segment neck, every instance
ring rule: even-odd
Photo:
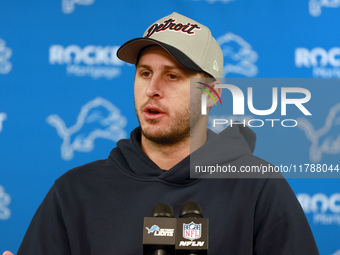
[[[190,136],[186,138],[175,144],[159,144],[149,140],[142,134],[141,144],[141,148],[146,154],[160,169],[165,170],[169,170],[188,156],[194,151],[203,145],[206,141],[206,132],[198,136],[194,134],[196,132],[192,132]]]

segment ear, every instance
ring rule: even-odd
[[[216,88],[215,90],[215,85],[217,84],[221,84],[221,82],[219,81],[215,81],[213,82],[208,84],[208,86],[206,86],[206,88],[209,92],[210,94],[207,98],[207,106],[209,109],[215,105],[220,104],[221,100],[220,101],[220,97],[222,93],[222,88]]]

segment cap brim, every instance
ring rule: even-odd
[[[150,38],[135,38],[125,43],[118,49],[117,54],[118,58],[124,61],[132,64],[136,64],[138,59],[139,52],[144,48],[148,46],[154,45],[158,45],[162,47],[170,53],[175,59],[177,61],[184,66],[191,70],[199,72],[203,72],[203,70],[197,65],[188,57],[183,53],[174,47],[170,45],[158,41]]]

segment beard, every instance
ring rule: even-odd
[[[173,119],[170,124],[170,125],[165,128],[160,128],[156,130],[151,131],[146,128],[145,130],[141,124],[141,131],[145,138],[155,143],[165,145],[170,145],[179,143],[190,137],[190,116],[190,111],[188,112],[178,113],[174,114]],[[152,124],[151,120],[149,123]]]
[[[163,128],[153,129],[143,128],[143,125],[141,124],[140,117],[137,110],[136,105],[135,106],[138,120],[141,127],[141,131],[143,136],[147,139],[157,144],[164,145],[172,145],[180,143],[190,138],[191,131],[195,128],[200,118],[200,98],[195,98],[194,100],[190,100],[190,102],[187,106],[182,108],[184,110],[175,112],[171,117],[171,122],[167,127]],[[148,124],[157,124],[158,120],[148,120]]]

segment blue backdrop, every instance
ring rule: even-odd
[[[133,83],[134,67],[118,60],[115,54],[118,47],[127,40],[140,36],[148,26],[160,18],[176,11],[208,26],[222,47],[224,54],[224,77],[244,78],[340,78],[340,0],[279,0],[275,1],[263,0],[256,1],[238,0],[186,0],[142,1],[76,0],[32,1],[1,0],[0,5],[0,252],[6,249],[16,252],[31,219],[35,211],[55,179],[71,168],[97,159],[106,158],[117,140],[126,137],[137,124],[133,104]],[[302,85],[311,91],[312,97],[308,107],[314,115],[306,123],[305,128],[283,129],[254,129],[258,133],[259,141],[255,154],[275,164],[314,163],[333,165],[340,164],[340,85],[324,86],[318,85]],[[288,178],[301,203],[314,233],[321,254],[340,254],[340,178]],[[114,112],[114,119],[107,117]]]

